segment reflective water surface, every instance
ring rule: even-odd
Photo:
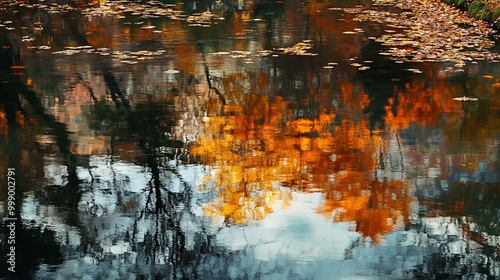
[[[2,183],[0,195],[2,217],[8,217],[7,168],[16,168],[16,274],[8,272],[6,261],[1,262],[2,275],[19,279],[498,279],[500,275],[500,65],[494,60],[432,61],[403,61],[384,53],[390,47],[373,38],[404,31],[384,22],[353,20],[360,10],[403,12],[395,7],[360,1],[154,1],[138,3],[101,1],[100,8],[87,8],[82,1],[60,1],[2,4],[2,20],[0,132]],[[2,226],[2,255],[8,254],[8,227]]]

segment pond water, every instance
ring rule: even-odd
[[[406,13],[392,4],[366,1],[144,1],[140,3],[103,1],[98,9],[81,6],[83,1],[4,2],[2,8],[0,139],[2,242],[1,276],[16,279],[498,279],[500,275],[500,72],[494,38],[490,46],[470,44],[457,53],[481,51],[487,59],[428,59],[402,55],[397,50],[412,50],[405,43],[396,49],[388,40],[410,30],[393,22],[359,19],[359,14]],[[12,266],[2,258],[11,252],[9,219],[15,218],[15,274],[7,269]],[[8,177],[15,178],[14,209],[9,210]],[[463,23],[457,28],[470,29],[472,25]],[[431,36],[424,41],[440,41]]]

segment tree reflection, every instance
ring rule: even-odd
[[[24,193],[33,190],[29,185],[33,179],[33,175],[38,173],[40,166],[26,160],[27,149],[33,149],[35,145],[33,145],[35,134],[41,130],[36,126],[40,124],[48,129],[56,138],[56,143],[66,157],[72,156],[66,149],[68,142],[67,138],[68,134],[64,125],[54,120],[50,115],[46,114],[38,99],[33,92],[26,88],[19,77],[12,70],[19,66],[18,54],[7,38],[7,34],[3,31],[0,35],[3,47],[0,53],[1,60],[0,77],[0,92],[2,92],[0,99],[2,135],[2,145],[8,153],[7,160],[2,160],[2,173],[7,175],[7,168],[15,168],[15,177],[16,186],[14,199],[15,207],[14,215],[9,214],[12,218],[16,218],[15,240],[16,256],[15,277],[7,269],[7,263],[3,262],[0,267],[2,276],[8,278],[30,278],[33,272],[41,262],[57,264],[62,262],[62,255],[59,250],[59,245],[54,236],[54,231],[30,225],[21,220],[21,215],[23,204]],[[3,223],[0,232],[2,239],[2,253],[5,257],[11,250],[6,238],[9,234],[9,230]],[[70,181],[69,186],[74,182],[74,169],[68,168]],[[1,189],[2,201],[7,201],[6,188]],[[2,208],[3,217],[7,215],[7,203],[3,203]],[[33,110],[41,117],[37,119],[29,115]],[[36,152],[29,155],[39,160],[40,155]],[[31,252],[34,245],[41,249],[35,253]],[[2,175],[5,180],[3,182],[7,181],[6,176]],[[26,177],[22,174],[31,174]],[[22,102],[26,100],[27,106]]]
[[[274,210],[292,205],[296,194],[322,194],[316,215],[335,223],[348,223],[353,229],[354,242],[345,249],[345,258],[354,258],[354,249],[367,243],[382,245],[396,230],[421,236],[407,248],[424,248],[417,255],[426,258],[414,275],[425,278],[434,275],[467,275],[461,262],[470,262],[476,271],[497,269],[495,238],[499,236],[496,196],[498,158],[498,101],[480,100],[477,106],[452,100],[469,85],[430,75],[423,80],[404,73],[397,82],[387,73],[388,61],[375,59],[372,70],[362,74],[351,63],[361,53],[371,60],[363,35],[353,38],[339,33],[363,26],[327,9],[331,2],[319,1],[280,3],[266,1],[253,3],[184,2],[188,14],[211,8],[229,18],[209,28],[188,25],[178,20],[132,17],[87,20],[77,11],[54,15],[51,24],[36,34],[33,42],[58,48],[90,45],[94,48],[70,57],[68,53],[9,52],[3,56],[1,91],[0,138],[9,160],[0,162],[3,169],[19,165],[31,187],[19,189],[18,204],[26,199],[25,217],[52,216],[54,230],[37,227],[47,221],[23,222],[22,242],[32,234],[46,251],[24,257],[29,274],[42,262],[62,275],[78,266],[93,267],[124,263],[126,267],[112,268],[112,273],[123,270],[143,277],[201,279],[227,277],[233,263],[240,270],[239,258],[254,249],[247,239],[243,249],[228,249],[231,244],[216,242],[217,231],[250,228],[253,221],[267,219]],[[312,39],[314,56],[296,56],[275,51],[249,57],[216,56],[211,53],[288,47],[305,39]],[[32,67],[41,56],[45,71],[28,72],[41,75],[24,79],[14,67],[27,56]],[[131,60],[139,48],[142,54],[162,48],[162,59],[146,55],[140,60]],[[67,170],[60,183],[50,178],[53,169]],[[459,231],[434,232],[430,228],[436,225],[451,228],[458,224]],[[478,243],[483,254],[466,257]],[[135,23],[142,21],[159,26],[155,31]],[[200,190],[195,186],[198,173],[205,174]],[[115,277],[97,269],[87,275]],[[398,74],[403,70],[391,64],[390,70]],[[440,66],[422,66],[438,72]],[[472,70],[466,79],[478,79]],[[1,42],[10,42],[4,33]],[[433,244],[424,243],[428,236]],[[43,270],[40,275],[53,275]],[[21,18],[30,14],[23,10]]]
[[[493,277],[498,267],[497,247],[495,239],[498,234],[498,204],[495,200],[498,190],[498,174],[495,169],[497,151],[493,148],[492,141],[499,130],[489,126],[499,121],[495,113],[497,105],[495,101],[487,103],[479,99],[475,104],[468,102],[458,102],[454,97],[461,97],[473,83],[480,87],[475,90],[482,90],[491,86],[492,82],[479,78],[473,74],[465,73],[463,82],[452,86],[441,80],[434,80],[432,87],[416,82],[410,83],[396,93],[396,98],[389,100],[391,105],[387,107],[386,124],[397,130],[406,146],[404,153],[407,161],[423,168],[409,166],[407,173],[423,178],[416,182],[416,196],[419,202],[419,218],[412,223],[411,228],[426,238],[438,245],[429,248],[429,256],[413,271],[414,277],[427,278],[436,275],[447,278],[464,277]],[[492,86],[490,93],[494,95]],[[477,131],[483,131],[480,136]]]
[[[357,231],[377,242],[384,234],[408,224],[411,197],[407,182],[386,177],[378,178],[374,175],[383,168],[377,158],[381,143],[380,137],[372,135],[365,120],[354,121],[354,115],[344,112],[339,124],[335,125],[338,113],[333,110],[320,112],[318,117],[303,118],[295,117],[294,103],[285,101],[280,97],[272,98],[266,95],[252,94],[244,95],[238,94],[243,84],[251,84],[250,92],[257,92],[268,87],[269,80],[261,74],[260,83],[252,83],[246,75],[236,74],[225,85],[226,97],[238,102],[225,105],[214,106],[212,102],[207,103],[206,132],[200,138],[199,144],[191,149],[192,153],[201,157],[203,163],[213,168],[213,173],[206,180],[202,190],[214,190],[218,196],[204,207],[208,214],[227,223],[244,223],[265,218],[272,210],[273,204],[280,201],[288,205],[290,199],[285,188],[309,192],[325,192],[326,203],[319,212],[329,216],[334,213],[334,222],[355,222]],[[362,93],[355,94],[346,86],[343,90],[344,106],[362,109],[366,102]]]

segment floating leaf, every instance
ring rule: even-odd
[[[464,97],[466,96],[462,97],[453,98],[453,100],[460,101],[478,101],[478,98]]]
[[[165,73],[170,74],[177,74],[181,72],[178,70],[171,69],[166,71],[165,72]]]

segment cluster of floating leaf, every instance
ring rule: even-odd
[[[349,64],[354,67],[356,67],[358,70],[362,71],[370,69],[370,66],[365,65],[373,63],[373,61],[366,60],[361,62],[364,62],[362,63],[354,62]],[[324,66],[322,67],[325,69],[334,69],[338,64],[339,63],[333,62],[329,62]],[[359,58],[358,57],[354,57],[349,59],[351,61],[355,61]]]
[[[313,45],[311,44],[312,40],[305,40],[301,42],[296,44],[291,47],[287,48],[281,48],[277,49],[277,52],[281,52],[283,54],[297,55],[308,56],[316,56],[319,54],[307,52],[309,51],[308,50],[312,49]]]
[[[307,52],[314,46],[311,44],[312,40],[304,40],[303,42],[297,43],[291,47],[285,48],[279,48],[272,50],[241,51],[221,52],[211,53],[211,55],[227,55],[233,58],[243,58],[244,63],[253,63],[252,60],[257,60],[263,57],[270,55],[273,57],[277,57],[285,54],[301,56],[316,56],[319,54]]]
[[[114,60],[122,63],[129,64],[137,64],[138,62],[155,59],[159,56],[165,54],[165,50],[160,49],[156,51],[147,51],[143,50],[139,51],[114,51],[110,53],[109,50],[99,53],[102,55],[111,55]]]
[[[219,52],[211,53],[211,55],[220,56],[224,56],[222,55],[228,56],[232,58],[241,58],[243,59],[243,63],[249,64],[253,64],[254,61],[258,61],[259,60],[263,57],[270,55],[273,52],[266,50],[257,50],[255,51],[237,51],[223,52]]]
[[[76,54],[83,53],[96,54],[104,56],[109,56],[116,62],[127,64],[136,64],[142,61],[157,59],[158,57],[166,54],[166,50],[160,49],[156,51],[148,51],[144,50],[136,51],[112,51],[107,48],[103,48],[95,49],[91,46],[79,46],[77,47],[68,47],[63,50],[53,52],[53,54],[62,55],[68,55],[68,56]]]
[[[69,0],[67,4],[58,3],[58,1],[39,1],[43,3],[34,3],[26,1],[13,1],[9,2],[5,1],[1,1],[1,7],[13,7],[15,6],[27,8],[39,11],[39,12],[43,11],[49,14],[59,14],[77,10],[80,10],[80,8],[69,5]]]
[[[16,29],[14,27],[10,26],[12,23],[12,21],[5,21],[0,23],[0,27],[4,27],[6,31],[7,30],[8,31]]]
[[[11,6],[17,6],[24,7],[46,12],[50,14],[64,13],[75,10],[79,11],[85,15],[95,17],[103,17],[126,18],[124,14],[129,14],[143,18],[156,18],[165,17],[174,20],[186,21],[191,26],[199,26],[208,27],[215,20],[224,20],[224,18],[207,11],[205,12],[188,15],[179,10],[175,10],[176,4],[166,4],[158,1],[138,2],[121,0],[123,1],[111,1],[103,3],[96,7],[90,7],[84,8],[76,7],[66,4],[60,4],[56,2],[44,4],[45,3],[27,3],[16,1],[9,4],[1,3],[2,7]]]
[[[93,7],[82,10],[82,13],[91,16],[100,16],[98,17],[112,16],[118,18],[125,18],[124,14],[129,13],[134,16],[138,16],[141,18],[155,18],[166,17],[175,20],[186,21],[191,26],[197,26],[208,27],[212,23],[213,19],[224,20],[224,17],[219,17],[208,11],[200,13],[196,13],[192,15],[188,15],[181,11],[172,9],[177,6],[174,4],[166,4],[156,1],[151,1],[143,3],[139,3],[126,1],[114,1],[112,2],[104,3],[97,7]]]
[[[478,60],[484,60],[495,61],[500,58],[499,54],[488,50],[494,46],[494,42],[488,38],[495,31],[487,27],[486,23],[467,17],[465,13],[455,8],[436,0],[430,0],[423,2],[416,0],[400,0],[396,1],[379,0],[375,2],[380,5],[394,5],[399,8],[412,11],[410,12],[394,13],[385,11],[373,10],[361,10],[353,20],[383,23],[391,28],[403,30],[401,34],[394,30],[386,30],[384,35],[377,37],[368,37],[381,43],[389,48],[379,54],[389,56],[398,63],[411,62],[445,61],[454,63],[455,70],[451,67],[446,70],[451,71],[461,71],[461,67],[465,65],[465,61]],[[407,69],[414,72],[419,73],[419,69]]]

